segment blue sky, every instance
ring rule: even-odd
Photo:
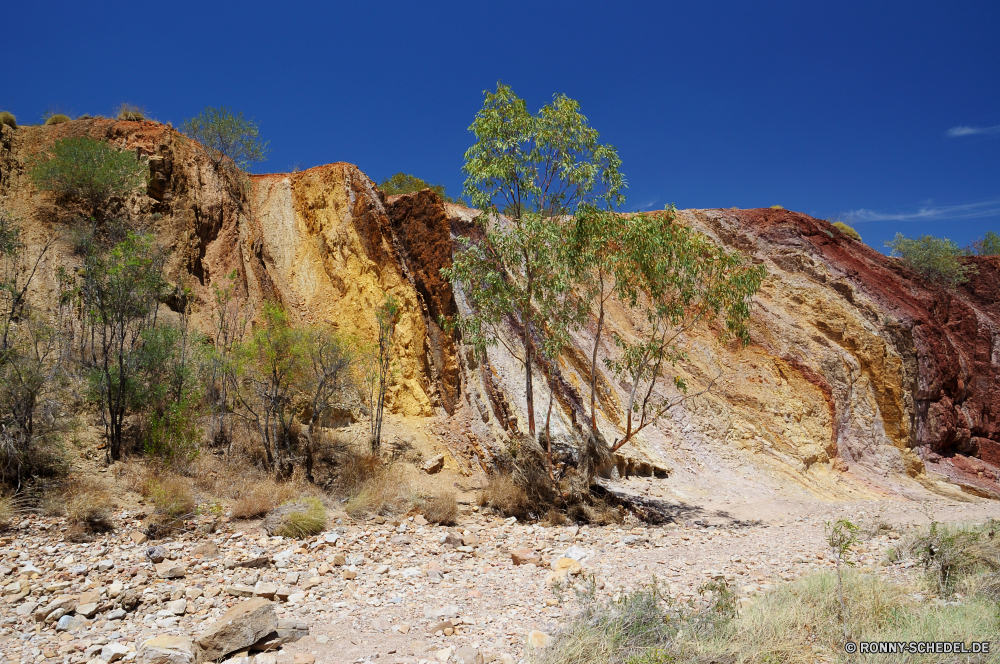
[[[207,105],[227,105],[254,117],[271,146],[270,158],[257,171],[283,171],[341,160],[355,163],[377,181],[401,169],[460,193],[462,154],[472,141],[467,129],[482,101],[482,91],[502,79],[536,110],[558,91],[576,99],[604,140],[618,147],[629,184],[627,209],[657,209],[672,201],[680,207],[758,207],[776,204],[824,218],[850,216],[867,243],[879,249],[896,233],[944,235],[963,245],[1000,224],[1000,8],[999,2],[583,2],[464,2],[176,2],[147,5],[133,3],[20,2],[4,7],[4,59],[0,105],[26,123],[37,122],[47,110],[109,115],[122,100],[144,106],[151,117],[178,124]]]

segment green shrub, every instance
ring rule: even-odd
[[[966,281],[970,275],[977,273],[975,265],[963,265],[959,259],[964,253],[955,243],[948,239],[927,235],[912,239],[897,233],[894,239],[886,243],[893,256],[900,258],[905,265],[916,272],[924,279],[950,287],[954,287]]]
[[[53,125],[68,122],[72,119],[68,116],[63,114],[53,114],[46,118],[44,125]]]
[[[64,138],[56,141],[52,149],[52,158],[38,160],[31,167],[30,175],[36,187],[41,190],[52,191],[82,199],[89,204],[93,217],[98,218],[99,208],[111,198],[129,194],[145,186],[147,165],[133,153],[117,150],[105,142],[88,137]]]
[[[831,224],[843,234],[856,241],[861,242],[862,240],[861,236],[855,229],[843,222],[838,221]]]
[[[1000,235],[993,231],[987,231],[983,237],[973,242],[970,248],[970,253],[980,256],[991,256],[1000,255]]]
[[[144,111],[141,107],[127,103],[122,103],[119,107],[117,113],[117,119],[123,121],[143,121],[146,119]]]
[[[283,537],[300,538],[312,536],[322,532],[326,525],[326,510],[319,498],[307,498],[302,501],[302,508],[289,512],[277,533]]]
[[[15,129],[17,128],[17,124],[15,116],[11,113],[7,111],[0,111],[0,125],[7,125]]]
[[[408,174],[399,172],[383,180],[378,185],[379,189],[388,195],[395,195],[411,193],[423,190],[428,188],[437,193],[440,198],[447,202],[454,202],[453,199],[446,195],[444,186],[440,184],[432,185],[424,180]]]

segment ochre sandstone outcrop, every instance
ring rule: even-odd
[[[710,328],[689,336],[690,359],[679,367],[695,389],[715,380],[712,391],[683,403],[620,451],[619,473],[691,472],[713,489],[732,493],[793,487],[823,496],[937,492],[1000,496],[1000,258],[972,258],[980,273],[955,291],[928,284],[886,256],[843,235],[826,222],[786,210],[681,210],[678,220],[767,265],[769,277],[755,300],[750,347],[719,346]],[[129,200],[113,202],[110,212],[147,220],[160,242],[171,250],[168,278],[192,288],[194,322],[206,329],[214,306],[213,290],[233,272],[251,309],[269,297],[284,304],[298,323],[327,322],[367,343],[375,339],[374,309],[389,292],[404,304],[397,335],[400,351],[398,380],[390,392],[390,410],[397,415],[440,419],[464,442],[448,450],[484,467],[500,448],[518,443],[527,429],[522,369],[502,346],[490,349],[484,362],[441,327],[442,320],[468,310],[468,299],[441,277],[461,236],[473,232],[474,211],[442,202],[432,191],[386,198],[357,167],[340,162],[295,173],[253,176],[253,196],[238,205],[198,146],[160,123],[82,120],[52,126],[3,128],[0,137],[0,203],[22,219],[31,246],[68,229],[83,209],[32,188],[26,174],[31,159],[61,137],[87,134],[150,157],[149,189]],[[560,460],[573,463],[589,418],[588,370],[594,325],[592,321],[554,366],[541,367],[535,387],[539,423],[554,387],[552,433]],[[608,442],[622,436],[626,387],[603,370],[598,381],[599,427]],[[41,308],[55,314],[58,287],[55,268],[79,266],[67,238],[44,259],[33,296]],[[639,321],[619,305],[611,304],[603,353],[615,353],[609,333],[632,334]]]

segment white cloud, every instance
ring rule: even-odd
[[[924,205],[913,212],[895,213],[884,213],[869,209],[862,209],[850,211],[847,216],[856,221],[914,221],[982,218],[1000,216],[1000,199],[959,205],[942,206]]]
[[[1000,125],[988,127],[957,126],[953,127],[946,132],[947,137],[959,137],[975,135],[1000,135]]]

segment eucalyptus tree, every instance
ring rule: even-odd
[[[457,321],[465,341],[481,351],[500,342],[523,364],[529,431],[533,438],[536,434],[532,371],[539,354],[555,359],[569,338],[570,331],[584,323],[588,308],[574,289],[574,273],[567,240],[571,225],[571,215],[581,204],[620,203],[625,185],[616,148],[599,143],[599,134],[581,113],[578,102],[560,94],[534,115],[509,87],[499,83],[495,92],[485,92],[485,102],[470,128],[477,140],[465,155],[465,181],[463,194],[479,211],[477,240],[464,239],[451,268],[442,271],[449,280],[463,286],[474,311]],[[508,342],[505,329],[510,323],[521,340],[521,354]]]
[[[625,435],[611,447],[615,452],[668,411],[689,397],[686,379],[670,369],[687,358],[685,335],[700,324],[718,323],[720,340],[735,338],[744,346],[750,342],[749,322],[753,297],[767,276],[764,265],[755,265],[739,252],[726,250],[701,233],[677,222],[674,209],[668,208],[664,213],[633,215],[618,228],[624,261],[629,271],[628,284],[619,280],[617,293],[628,307],[637,313],[643,325],[636,335],[613,334],[613,340],[618,350],[617,358],[606,358],[605,363],[618,379],[630,385],[626,411]],[[671,383],[680,395],[676,397],[661,396],[655,388],[664,381]],[[711,388],[711,383],[700,390],[699,395]]]
[[[148,235],[129,233],[124,240],[106,251],[90,251],[85,258],[82,282],[77,291],[82,307],[83,322],[89,330],[89,346],[83,359],[88,369],[91,396],[98,402],[108,444],[108,457],[112,460],[121,459],[124,451],[124,427],[127,415],[142,403],[143,381],[147,356],[143,349],[143,343],[150,330],[155,327],[160,303],[166,296],[167,284],[163,276],[163,268],[168,254]]]

